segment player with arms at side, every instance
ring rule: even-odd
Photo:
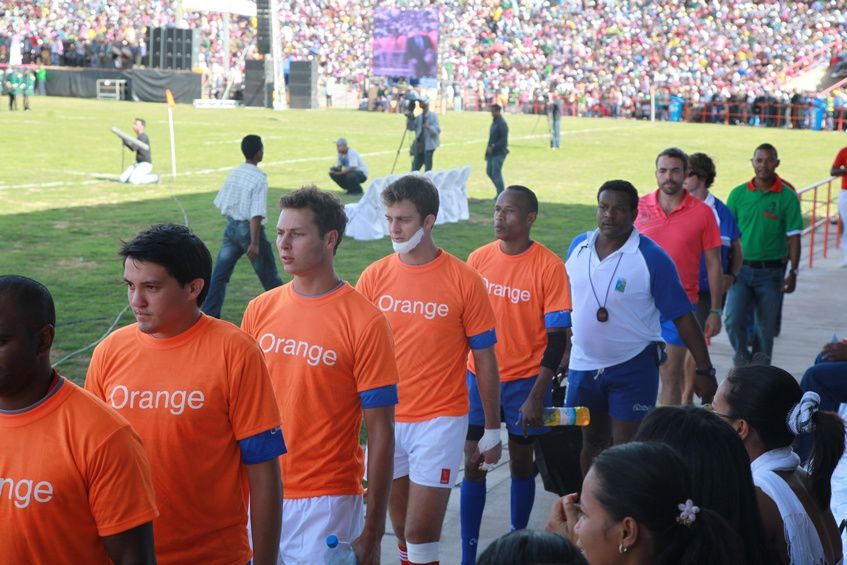
[[[139,438],[125,419],[60,375],[50,364],[50,352],[55,333],[55,307],[49,291],[42,284],[22,276],[0,276],[0,525],[0,554],[4,563],[57,563],[71,561],[84,564],[155,565],[152,520],[157,516],[149,465]]]
[[[431,235],[439,208],[438,191],[426,177],[411,175],[398,179],[383,191],[382,196],[395,253],[372,264],[361,275],[356,287],[387,315],[396,341],[396,356],[399,373],[399,401],[396,417],[394,476],[389,509],[403,564],[438,564],[441,529],[450,493],[460,466],[467,429],[468,401],[466,370],[468,350],[473,352],[484,415],[485,430],[471,459],[472,465],[492,465],[499,460],[501,448],[500,431],[499,381],[494,347],[496,340],[494,316],[482,278],[463,262],[436,246]]]
[[[341,202],[330,194],[308,186],[281,198],[276,243],[285,271],[294,278],[290,283],[264,293],[248,304],[241,327],[257,339],[267,361],[291,452],[281,459],[281,473],[286,485],[283,513],[285,526],[280,545],[280,563],[287,565],[312,565],[323,561],[327,535],[334,534],[342,541],[351,541],[360,565],[378,565],[391,481],[394,443],[394,406],[397,402],[397,373],[392,336],[385,316],[334,272],[334,257],[344,233],[347,220]],[[363,516],[362,478],[364,470],[364,456],[358,440],[363,416],[367,430],[367,516]]]
[[[141,437],[150,460],[160,517],[154,524],[157,557],[160,564],[205,563],[248,563],[267,565],[276,562],[281,523],[281,487],[277,457],[285,452],[278,412],[263,357],[255,341],[232,324],[205,315],[200,311],[212,272],[212,257],[203,242],[185,227],[166,223],[141,232],[120,248],[129,303],[138,322],[115,331],[95,348],[86,379],[86,388],[127,418]],[[246,502],[249,498],[253,552],[248,541]]]
[[[472,252],[468,261],[483,277],[496,318],[499,336],[495,349],[499,367],[502,415],[508,429],[511,479],[511,530],[526,528],[535,498],[534,444],[536,437],[550,429],[542,426],[542,407],[552,405],[551,381],[566,348],[566,328],[570,327],[570,292],[564,265],[561,259],[545,246],[532,240],[530,232],[538,214],[538,200],[528,187],[512,185],[499,195],[494,210],[495,241]],[[484,416],[475,376],[475,362],[471,355],[467,380],[471,404],[465,454],[465,475],[461,489],[462,563],[471,565],[475,562],[478,536],[486,497],[486,473],[472,464],[470,457],[476,452],[477,442],[483,433]]]

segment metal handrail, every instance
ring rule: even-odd
[[[832,182],[839,177],[831,176],[796,191],[798,199],[802,205],[804,195],[808,193],[812,195],[811,219],[809,225],[802,232],[803,236],[809,235],[808,267],[813,268],[815,249],[815,239],[819,226],[824,225],[824,238],[822,250],[823,259],[827,257],[830,237],[830,222],[832,199]],[[819,190],[826,184],[826,200],[819,200]],[[825,214],[819,217],[818,210],[819,206],[825,206]],[[843,228],[839,215],[838,218],[838,234]]]

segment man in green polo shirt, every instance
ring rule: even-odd
[[[726,306],[726,331],[735,353],[734,362],[737,367],[752,363],[770,364],[783,292],[790,293],[795,289],[800,256],[800,237],[803,227],[799,201],[793,188],[775,173],[780,162],[776,148],[769,144],[763,144],[755,149],[752,162],[755,173],[754,179],[733,189],[726,204],[736,219],[742,234],[741,241],[744,260],[735,282],[729,291]],[[752,307],[754,312],[755,328],[751,352],[748,346],[747,310]],[[786,278],[785,273],[786,262],[790,262],[790,269]]]

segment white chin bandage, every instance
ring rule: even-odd
[[[424,234],[424,228],[420,227],[411,238],[404,242],[396,242],[392,241],[392,245],[395,252],[400,253],[409,253],[420,244]]]

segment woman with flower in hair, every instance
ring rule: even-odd
[[[745,532],[733,532],[725,520],[713,510],[701,507],[692,499],[693,487],[688,469],[679,455],[669,445],[653,442],[632,442],[607,449],[596,458],[584,479],[581,495],[569,494],[555,503],[547,530],[564,535],[580,547],[590,565],[622,564],[627,565],[732,565],[745,563],[738,539]]]
[[[820,565],[842,563],[842,544],[836,523],[830,508],[832,474],[844,451],[844,423],[835,413],[819,411],[820,398],[817,393],[809,391],[804,394],[799,384],[789,373],[777,367],[752,365],[734,369],[720,386],[714,399],[713,410],[731,425],[741,437],[750,459],[752,473],[766,534],[782,563]],[[813,433],[814,444],[807,471],[801,465],[799,456],[791,449],[797,435]]]

